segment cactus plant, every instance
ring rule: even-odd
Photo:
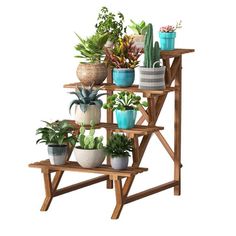
[[[103,142],[102,144],[103,138],[103,136],[98,137],[94,137],[95,134],[94,123],[92,120],[90,123],[91,127],[88,135],[86,137],[85,132],[85,128],[83,124],[81,124],[79,137],[78,140],[80,144],[80,148],[83,149],[102,149],[103,147]]]
[[[153,47],[153,28],[152,24],[148,24],[147,32],[145,37],[144,50],[144,67],[149,68],[156,67],[160,67],[160,49],[158,41],[155,42]]]

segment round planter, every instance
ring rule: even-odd
[[[106,66],[105,63],[98,63],[92,64],[86,63],[82,63],[78,65],[77,70],[77,76],[83,85],[90,85],[93,83],[96,85],[98,85],[102,83],[106,78],[108,74],[108,71]]]
[[[61,145],[49,144],[48,147],[48,153],[50,161],[51,164],[54,165],[61,165],[65,164],[65,159],[67,151],[67,145]]]
[[[132,35],[134,43],[134,44],[137,48],[142,49],[144,48],[145,35]]]
[[[134,69],[124,68],[114,68],[113,71],[113,80],[114,84],[115,84],[120,87],[128,87],[132,85],[134,81],[134,75],[135,77]]]
[[[160,42],[161,51],[162,50],[174,50],[175,46],[175,44],[176,32],[159,32]]]
[[[120,156],[118,157],[112,157],[111,160],[111,165],[113,169],[121,170],[123,169],[127,169],[128,165],[128,159],[129,161],[128,157],[124,157]]]
[[[107,39],[106,45],[105,43],[104,47],[109,48],[113,48],[114,44],[112,41],[108,40]]]
[[[123,111],[119,110],[114,111],[116,112],[116,117],[118,128],[123,129],[130,129],[134,127],[135,125],[135,123],[137,112],[136,110],[127,110]]]
[[[79,147],[75,147],[74,150],[74,152],[76,159],[80,166],[84,167],[85,168],[94,168],[99,166],[103,163],[106,154],[104,149],[90,149],[92,150],[86,149],[82,149]]]
[[[139,87],[140,89],[151,90],[160,90],[165,89],[165,66],[157,68],[152,68],[140,67],[140,80]]]
[[[79,105],[76,105],[75,112],[75,123],[80,125],[82,122],[85,125],[90,125],[91,120],[93,120],[95,124],[99,124],[100,123],[101,115],[101,107],[98,105],[89,105],[86,112],[85,113],[81,110]]]

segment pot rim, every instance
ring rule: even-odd
[[[67,144],[61,144],[63,145],[55,144],[48,144],[48,147],[67,147]]]
[[[99,149],[84,149],[80,147],[82,146],[75,146],[74,148],[78,149],[79,150],[93,151],[96,151],[94,150],[98,151],[105,150],[105,148],[104,147]]]
[[[125,70],[130,71],[134,71],[134,68],[114,68],[112,69],[118,71],[120,70],[127,71]]]

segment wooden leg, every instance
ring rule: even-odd
[[[124,202],[123,199],[123,195],[121,179],[118,176],[118,179],[114,180],[115,185],[116,199],[116,206],[114,210],[111,218],[114,219],[118,219],[120,215],[121,211],[123,207]]]
[[[49,170],[42,170],[44,178],[44,182],[45,188],[46,197],[43,204],[41,208],[41,211],[47,211],[49,207],[53,197],[52,195],[52,191],[51,176]]]
[[[180,62],[179,69],[176,76],[175,82],[175,86],[177,86],[180,88],[179,89],[175,91],[175,116],[174,129],[175,127],[174,136],[174,180],[178,181],[179,183],[178,185],[174,187],[174,195],[180,195],[181,193],[181,59],[180,57]]]

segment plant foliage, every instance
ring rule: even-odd
[[[106,94],[107,93],[98,94],[98,90],[99,92],[100,88],[93,88],[93,85],[92,85],[88,87],[81,86],[83,87],[78,87],[76,91],[74,92],[70,92],[70,94],[72,94],[76,95],[77,99],[73,100],[70,105],[69,108],[69,112],[71,112],[71,109],[74,104],[79,105],[81,110],[81,111],[85,113],[87,110],[89,105],[97,105],[101,107],[102,107],[103,103],[101,99],[98,98],[100,97]]]
[[[130,154],[129,152],[133,150],[133,141],[132,139],[128,139],[124,134],[113,134],[108,141],[106,148],[106,152],[113,157],[125,157],[130,156]]]
[[[139,106],[142,106],[147,107],[147,102],[141,102],[141,97],[127,91],[123,91],[116,94],[114,94],[110,96],[108,96],[107,101],[107,103],[103,105],[103,108],[106,109],[112,109],[112,111],[117,110],[125,111],[126,110],[131,110],[135,109],[138,110]]]
[[[97,19],[97,23],[95,26],[97,30],[96,31],[96,32],[101,34],[108,33],[109,35],[109,40],[115,43],[118,39],[120,37],[123,35],[123,32],[126,33],[126,27],[123,26],[124,20],[124,15],[120,12],[117,13],[117,15],[109,11],[107,7],[102,7],[99,14]]]
[[[133,29],[134,34],[141,35],[145,35],[145,34],[147,30],[147,23],[146,25],[145,21],[141,21],[140,23],[136,23],[132,20],[130,20],[131,24],[130,26],[129,24],[129,27],[132,31]]]
[[[118,42],[115,45],[113,49],[109,49],[107,48],[105,49],[106,59],[107,65],[108,63],[111,67],[120,68],[129,68],[133,69],[138,66],[139,62],[138,60],[141,55],[142,49],[137,48],[134,44],[133,37],[126,35],[122,38],[119,38]]]
[[[75,127],[70,124],[66,121],[65,120],[59,121],[57,119],[57,121],[50,123],[46,121],[42,121],[46,124],[46,127],[38,128],[36,131],[36,135],[41,135],[41,138],[36,141],[36,143],[41,143],[52,144],[61,145],[69,143],[73,145],[74,146],[76,142],[77,138],[75,134],[74,136]]]
[[[78,34],[76,34],[79,39],[80,42],[75,47],[76,50],[79,51],[80,54],[74,57],[86,59],[85,60],[90,63],[100,63],[104,56],[104,52],[103,48],[108,38],[108,34],[106,33],[103,34],[97,33],[93,35],[92,36],[85,39],[81,38]]]

